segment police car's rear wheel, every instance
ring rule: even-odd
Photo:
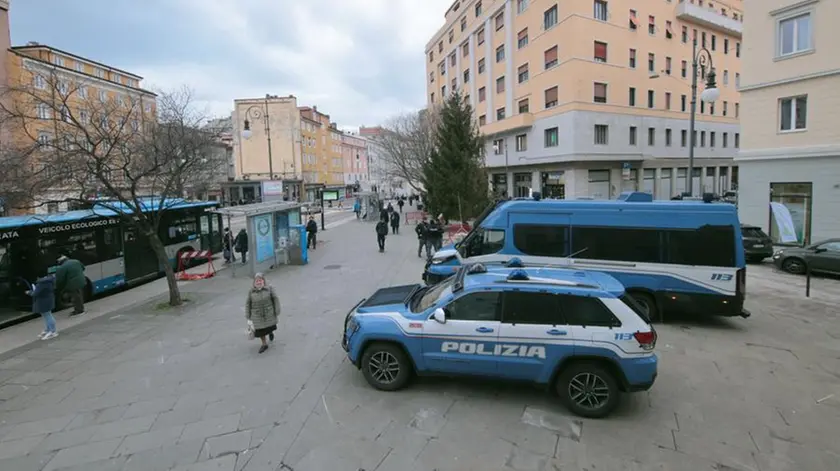
[[[569,410],[578,415],[590,418],[601,418],[606,416],[617,406],[620,392],[615,378],[608,370],[596,364],[588,363],[577,363],[567,368],[558,379],[556,387],[559,395]]]
[[[362,358],[362,370],[365,378],[371,386],[380,390],[393,391],[403,388],[409,379],[411,372],[411,366],[408,359],[402,350],[395,345],[383,343],[376,343],[367,348]]]

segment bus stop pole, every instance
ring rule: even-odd
[[[810,297],[811,277],[811,270],[810,265],[811,264],[806,261],[806,298]]]
[[[325,217],[324,196],[324,188],[321,188],[320,195],[321,217],[321,230],[325,232]]]

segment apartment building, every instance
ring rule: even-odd
[[[840,84],[840,56],[836,46],[840,41],[840,31],[834,23],[840,16],[840,2],[833,0],[745,0],[744,32],[749,38],[744,51],[744,72],[741,86],[743,143],[736,160],[742,175],[738,196],[740,220],[765,228],[777,244],[802,245],[840,236]]]
[[[303,125],[302,133],[304,137],[303,150],[305,157],[303,165],[304,173],[304,180],[308,188],[307,192],[314,195],[319,187],[324,186],[330,189],[344,189],[344,163],[342,159],[341,139],[342,133],[337,127],[336,123],[331,122],[329,114],[320,113],[316,107],[300,107],[299,109]]]
[[[21,92],[21,102],[14,106],[20,106],[30,99],[25,96],[38,96],[39,102],[32,111],[32,116],[37,119],[28,120],[22,127],[10,124],[5,131],[9,133],[11,141],[25,146],[35,135],[38,146],[47,145],[57,139],[67,139],[67,134],[75,132],[71,120],[72,115],[80,123],[90,122],[99,104],[109,103],[124,106],[125,114],[119,116],[137,131],[148,121],[155,119],[156,107],[156,94],[141,88],[142,76],[43,44],[31,42],[23,46],[15,46],[7,50],[5,66],[8,86]],[[46,201],[78,197],[78,189],[55,188],[38,197]],[[71,209],[66,202],[45,204],[34,209],[37,214],[52,213]],[[112,172],[113,182],[119,184],[125,177],[119,172]],[[32,165],[38,165],[36,152]],[[107,108],[110,114],[116,113],[116,109]],[[12,94],[6,100],[14,100],[16,95]],[[102,120],[113,119],[103,114]],[[62,109],[60,114],[54,110]]]
[[[459,90],[474,109],[476,122],[487,139],[486,160],[494,190],[499,194],[526,196],[532,191],[541,191],[546,197],[565,198],[586,197],[612,199],[624,190],[645,190],[664,200],[687,190],[691,98],[692,42],[708,49],[717,73],[720,97],[713,105],[699,101],[705,75],[699,77],[693,193],[710,192],[721,193],[737,185],[738,172],[732,161],[740,143],[738,84],[741,72],[741,39],[743,15],[740,0],[711,1],[705,0],[567,0],[456,0],[445,14],[445,24],[426,45],[428,104],[438,103],[453,90]]]
[[[360,136],[345,132],[341,136],[341,145],[342,157],[344,168],[344,181],[345,187],[349,192],[367,190],[370,188],[370,179],[368,163],[368,144],[366,140]]]

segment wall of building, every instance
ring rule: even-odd
[[[235,172],[237,180],[246,176],[251,179],[266,180],[271,178],[270,169],[275,179],[295,180],[300,178],[301,154],[300,150],[301,122],[295,96],[269,98],[266,106],[266,98],[235,100],[232,116],[233,128]],[[271,141],[271,163],[269,164],[269,147],[264,118],[268,116]],[[243,138],[242,133],[246,116],[249,122],[251,134],[250,138]]]
[[[775,160],[739,161],[739,167],[743,177],[739,186],[738,202],[739,216],[742,222],[757,225],[769,233],[770,229],[770,191],[772,183],[810,183],[812,188],[812,199],[807,202],[810,206],[811,235],[810,242],[814,243],[830,238],[836,238],[840,232],[840,179],[840,148],[834,154],[823,157]]]
[[[355,185],[357,182],[363,189],[369,184],[367,143],[364,139],[345,133],[342,136],[341,148],[344,167],[344,181],[345,185]]]

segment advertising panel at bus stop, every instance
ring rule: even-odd
[[[254,226],[256,230],[256,262],[261,263],[274,257],[274,243],[272,214],[264,214],[254,217]]]
[[[334,190],[324,190],[323,193],[323,200],[326,201],[335,201],[339,200],[339,192]]]

